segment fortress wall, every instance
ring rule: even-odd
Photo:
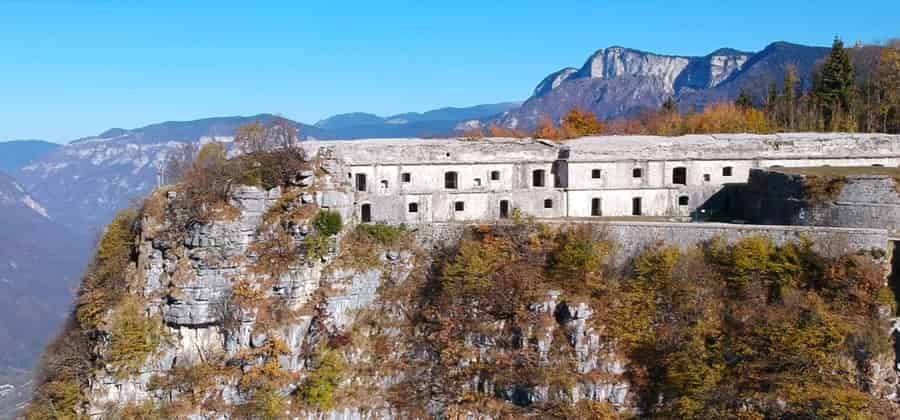
[[[753,223],[813,226],[829,226],[853,228],[871,228],[886,229],[895,235],[900,231],[900,198],[893,179],[885,176],[849,176],[845,178],[839,194],[832,200],[824,202],[810,202],[806,200],[804,180],[803,176],[783,174],[779,172],[758,170],[752,173],[742,200],[743,218]]]
[[[825,228],[821,227],[793,226],[740,225],[713,223],[624,222],[589,222],[573,222],[574,223],[588,223],[600,227],[608,237],[618,244],[617,261],[623,263],[659,241],[684,248],[705,242],[717,237],[721,237],[730,242],[754,235],[766,236],[781,244],[808,238],[815,243],[815,249],[825,255],[833,256],[878,248],[887,252],[891,250],[887,231],[882,229]],[[473,224],[455,223],[438,223],[417,227],[417,235],[422,245],[438,248],[458,242],[467,226]],[[556,221],[544,221],[550,224],[559,225],[568,223]]]

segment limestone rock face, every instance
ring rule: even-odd
[[[690,64],[690,59],[686,57],[656,55],[620,47],[612,47],[595,52],[578,72],[577,77],[585,77],[595,79],[610,79],[628,75],[633,76],[650,77],[662,80],[665,92],[674,93],[675,78]]]
[[[241,212],[235,220],[218,221],[208,224],[198,224],[190,226],[184,244],[186,259],[179,259],[165,248],[159,249],[168,245],[159,242],[150,244],[150,254],[161,258],[154,258],[146,270],[148,279],[156,278],[156,286],[169,288],[162,309],[163,318],[170,325],[195,327],[221,322],[225,303],[232,282],[239,277],[252,277],[247,265],[249,249],[261,221],[262,216],[281,196],[280,188],[267,191],[250,187],[238,187],[233,194],[230,204]],[[168,281],[164,283],[158,279],[162,277]],[[294,274],[289,270],[288,275]]]

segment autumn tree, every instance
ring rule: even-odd
[[[900,40],[893,40],[886,45],[881,52],[879,59],[876,76],[877,84],[880,89],[882,95],[879,110],[879,116],[881,120],[881,129],[885,132],[895,132],[900,130]]]
[[[593,112],[581,110],[577,108],[572,108],[562,120],[562,129],[563,133],[566,138],[575,138],[594,135],[598,135],[603,133],[605,128],[601,122],[599,122],[596,116]]]
[[[268,147],[266,129],[261,122],[256,122],[245,124],[239,127],[235,135],[234,141],[240,151],[246,154],[256,153],[265,151]]]
[[[516,138],[521,138],[526,137],[525,133],[518,130],[512,128],[508,128],[497,124],[490,124],[487,130],[489,137]]]
[[[188,172],[191,168],[197,156],[198,150],[197,144],[193,142],[182,142],[174,150],[167,155],[163,172],[165,183],[170,184],[180,181]]]
[[[562,135],[560,131],[552,121],[549,117],[542,117],[536,130],[533,136],[535,138],[541,139],[558,140],[562,138]]]
[[[299,140],[299,130],[293,122],[284,117],[276,116],[269,125],[265,128],[265,145],[271,148],[280,148],[285,150],[292,149],[298,146]]]

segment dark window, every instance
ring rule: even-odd
[[[677,167],[673,169],[672,182],[674,184],[686,185],[687,176],[686,167]]]
[[[461,212],[464,211],[464,202],[462,201],[457,201],[454,203],[454,207],[455,211]]]
[[[591,177],[594,179],[600,179],[602,174],[601,170],[599,169],[593,169],[591,173]]]
[[[445,189],[458,189],[458,176],[457,172],[445,172]]]
[[[410,183],[411,181],[411,174],[409,173],[403,173],[402,176],[402,182],[405,183]]]
[[[680,196],[678,199],[678,204],[681,206],[687,206],[689,203],[689,197],[687,196]]]
[[[381,180],[380,182],[382,190],[383,189],[387,189],[389,185],[387,180]]]
[[[509,216],[509,204],[508,200],[501,200],[500,203],[500,218],[508,218]]]
[[[884,165],[882,164],[874,164],[871,166],[876,167],[884,167]]]
[[[642,169],[640,168],[634,168],[632,172],[633,179],[634,178],[641,178],[642,176]]]
[[[711,179],[711,175],[709,174],[705,174],[703,175],[703,179],[705,182],[709,182]]]
[[[632,215],[636,216],[640,216],[642,213],[641,198],[639,197],[634,197],[632,200]]]
[[[551,199],[545,199],[544,202],[544,207],[545,209],[549,209],[553,208],[553,200]]]
[[[366,191],[366,175],[364,174],[356,174],[356,190],[359,191]]]
[[[733,168],[731,167],[723,167],[722,171],[722,175],[728,177],[732,176]]]
[[[411,213],[417,213],[418,211],[418,203],[413,202],[408,204],[408,212]]]
[[[593,198],[591,202],[591,216],[602,216],[601,200],[600,198]]]
[[[369,204],[362,204],[361,209],[361,220],[364,224],[365,223],[371,222],[371,205]]]
[[[482,185],[482,183],[481,178],[474,178],[473,183],[475,187],[481,187]]]
[[[544,187],[545,185],[545,171],[543,170],[534,170],[533,173],[533,186],[536,187]]]
[[[490,175],[490,179],[494,181],[500,180],[500,171],[491,171]]]

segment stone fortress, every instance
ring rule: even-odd
[[[900,135],[799,133],[770,135],[696,135],[677,137],[628,136],[588,137],[561,143],[538,140],[493,139],[477,140],[448,139],[442,140],[404,139],[304,143],[308,153],[326,156],[338,164],[336,177],[352,190],[352,196],[323,193],[320,206],[340,209],[350,221],[417,225],[452,222],[495,221],[519,214],[544,219],[583,219],[672,222],[719,220],[769,224],[801,224],[863,228],[885,228],[884,216],[867,221],[864,217],[846,217],[838,212],[814,220],[770,214],[790,202],[792,207],[805,206],[801,189],[768,203],[773,207],[759,208],[762,181],[784,168],[852,168],[856,174],[866,174],[866,168],[872,168],[870,179],[882,179],[869,187],[883,190],[867,196],[876,202],[867,204],[887,210],[900,204],[889,172],[900,166]],[[851,212],[854,205],[841,207]]]

